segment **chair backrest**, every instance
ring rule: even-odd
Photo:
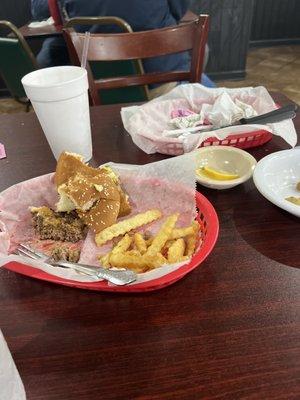
[[[201,78],[204,58],[205,46],[207,40],[208,30],[208,23],[209,17],[206,15],[201,15],[196,20],[176,26],[153,30],[140,32],[113,34],[91,34],[90,37],[87,58],[88,61],[109,61],[142,59],[187,51],[191,51],[191,66],[189,71],[178,71],[147,73],[141,75],[117,77],[106,78],[90,82],[90,91],[92,97],[100,90],[116,88],[140,85],[180,81],[199,82]],[[85,35],[68,29],[64,29],[64,36],[71,54],[72,58],[80,59],[82,54],[85,37]]]
[[[26,97],[23,86],[21,82],[22,77],[28,73],[38,68],[38,66],[34,56],[24,38],[16,27],[8,21],[0,21],[0,26],[7,28],[14,33],[14,37],[0,37],[0,73],[8,89],[13,97],[18,98],[22,98]]]
[[[59,3],[57,0],[48,0],[48,5],[50,13],[54,21],[54,24],[59,27],[62,27],[64,22],[62,16]]]
[[[142,62],[139,58],[138,60],[104,61],[92,61],[88,63],[87,70],[88,68],[89,85],[92,90],[90,90],[91,105],[122,103],[143,101],[148,100],[148,90],[147,86],[140,86],[102,90],[99,98],[99,94],[96,88],[94,88],[94,80],[105,79],[105,78],[123,76],[142,74],[144,73]],[[65,28],[72,28],[76,26],[95,25],[107,25],[118,26],[120,30],[129,33],[133,32],[131,26],[124,20],[120,18],[107,16],[109,17],[76,17],[68,20],[65,24]],[[75,49],[72,42],[68,41],[67,43],[71,61],[75,65],[80,65],[80,58]]]

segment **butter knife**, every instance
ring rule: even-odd
[[[263,114],[250,118],[243,118],[239,120],[233,124],[225,126],[220,127],[216,127],[212,125],[206,126],[202,125],[184,129],[178,129],[166,131],[166,136],[173,137],[178,137],[179,135],[188,133],[193,134],[197,133],[208,132],[233,126],[241,125],[258,124],[263,124],[261,125],[272,123],[280,122],[287,119],[292,119],[296,116],[296,112],[298,107],[296,104],[290,104],[280,108],[267,113]]]

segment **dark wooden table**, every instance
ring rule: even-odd
[[[49,25],[43,27],[37,28],[30,28],[28,25],[31,23],[29,22],[26,24],[18,28],[22,34],[26,39],[35,38],[43,38],[55,36],[58,36],[62,34],[62,28],[61,26]],[[182,18],[181,22],[188,22],[193,20],[197,18],[196,14],[189,10],[188,10],[186,14]]]
[[[27,391],[28,400],[133,400],[171,400],[238,399],[259,400],[300,399],[299,373],[300,369],[300,297],[299,293],[300,263],[299,239],[300,235],[299,219],[274,206],[259,194],[251,181],[232,189],[222,192],[197,187],[214,204],[220,220],[220,236],[213,252],[202,265],[180,281],[169,287],[156,292],[134,295],[93,292],[64,287],[24,277],[4,269],[0,269],[0,326],[7,341]],[[0,141],[6,145],[7,159],[0,160],[0,190],[4,189],[17,182],[53,171],[56,164],[34,114],[0,116]],[[164,158],[159,155],[148,156],[133,145],[129,136],[122,127],[118,105],[92,108],[94,151],[94,164],[110,161],[141,164]],[[281,139],[275,137],[271,142],[250,152],[258,159],[272,152],[289,148]],[[276,101],[285,104],[286,98],[275,94]],[[299,132],[300,115],[294,120]]]

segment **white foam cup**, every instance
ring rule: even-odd
[[[31,102],[56,160],[63,151],[78,153],[82,155],[85,161],[92,159],[92,146],[88,94],[88,84],[87,73],[84,68],[73,66],[60,66],[37,70],[26,75],[21,79],[27,96]]]

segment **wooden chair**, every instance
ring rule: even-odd
[[[18,101],[26,105],[26,111],[28,111],[30,106],[30,102],[27,98],[21,81],[22,77],[28,73],[33,71],[39,68],[36,60],[30,48],[22,35],[15,25],[8,21],[0,21],[0,28],[4,28],[10,31],[14,35],[11,37],[0,37],[0,73],[12,97]]]
[[[89,67],[87,67],[89,79],[90,93],[93,105],[101,104],[98,94],[98,90],[111,89],[132,86],[154,84],[181,81],[200,82],[202,72],[206,42],[208,33],[208,23],[209,17],[201,14],[197,20],[175,26],[153,30],[140,32],[113,34],[91,34],[87,56],[87,61],[109,61],[142,59],[176,53],[191,50],[191,67],[189,71],[178,71],[147,73],[142,75],[115,77],[94,80]],[[78,66],[82,54],[85,37],[83,33],[78,33],[68,29],[64,29],[63,33],[69,49],[71,59],[76,60]]]
[[[64,24],[63,15],[62,15],[60,3],[59,4],[58,0],[48,0],[48,7],[51,15],[54,21],[55,26],[60,27],[62,27]]]
[[[88,62],[90,86],[94,80],[98,80],[110,77],[123,76],[142,74],[144,73],[143,65],[140,59],[135,60],[101,61],[100,60]],[[109,104],[133,102],[148,101],[148,88],[145,84],[144,86],[140,86],[102,90],[100,94],[100,99],[98,94],[98,103],[94,102],[92,96],[90,96],[91,102],[92,105],[99,104]],[[131,33],[133,32],[131,26],[124,20],[120,18],[107,16],[108,17],[77,17],[69,19],[65,22],[64,28],[73,28],[77,26],[81,26],[110,25],[118,27],[122,32]],[[72,43],[67,42],[71,61],[73,65],[80,65],[79,57]]]

